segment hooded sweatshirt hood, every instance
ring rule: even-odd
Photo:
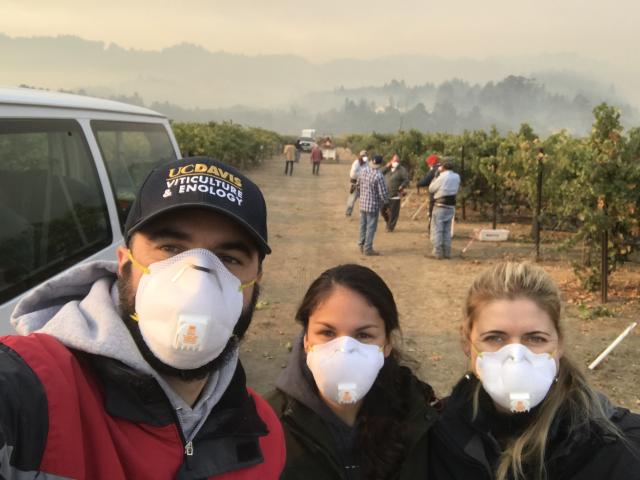
[[[357,424],[353,427],[346,424],[327,406],[320,396],[312,373],[306,363],[306,354],[303,347],[304,330],[295,340],[287,367],[282,372],[276,382],[276,387],[290,397],[294,399],[308,408],[323,420],[333,438],[334,449],[342,465],[352,465],[357,464],[357,452],[353,451],[357,435]]]
[[[224,392],[231,381],[236,368],[238,353],[237,348],[230,357],[229,361],[218,370],[211,373],[197,403],[192,409],[143,358],[121,317],[119,296],[117,288],[117,262],[98,261],[78,266],[36,288],[20,300],[11,317],[11,322],[20,336],[38,332],[51,335],[69,348],[118,360],[141,374],[151,375],[156,379],[177,411],[185,433],[195,433]]]
[[[286,394],[304,405],[317,414],[325,421],[335,426],[340,427],[347,426],[337,416],[325,403],[319,395],[313,375],[306,363],[306,354],[304,350],[303,343],[304,332],[301,332],[295,340],[293,344],[291,355],[287,366],[281,373],[276,382],[276,387]]]
[[[26,335],[37,332],[51,335],[70,348],[119,360],[135,370],[149,374],[155,373],[142,356],[129,332],[121,318],[119,308],[119,297],[115,282],[117,267],[115,262],[99,261],[78,266],[70,271],[39,286],[20,300],[12,315],[11,323],[20,335]]]

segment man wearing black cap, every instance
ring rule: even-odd
[[[0,338],[0,473],[3,478],[32,478],[39,475],[79,479],[192,479],[279,478],[284,462],[284,442],[280,424],[268,405],[245,385],[245,375],[238,358],[238,342],[248,328],[258,296],[262,260],[270,251],[267,241],[266,206],[260,189],[237,170],[210,158],[196,157],[175,161],[152,170],[142,185],[125,224],[125,246],[119,248],[117,262],[96,261],[73,269],[33,290],[20,301],[11,319],[20,335]]]

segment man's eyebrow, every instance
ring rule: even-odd
[[[230,241],[224,242],[216,246],[216,250],[236,250],[241,252],[245,254],[249,257],[253,255],[256,250],[253,246],[247,242],[240,240],[235,241]]]
[[[192,237],[187,232],[168,226],[160,226],[156,228],[151,228],[143,233],[151,241],[157,241],[160,239],[169,239],[183,241],[191,241]],[[235,250],[243,253],[250,257],[258,250],[254,244],[243,240],[232,240],[223,242],[215,246],[215,250]]]
[[[143,233],[152,241],[156,241],[162,238],[167,238],[186,241],[191,239],[189,234],[183,231],[167,226],[163,226],[155,229],[151,228]]]

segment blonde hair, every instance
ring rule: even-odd
[[[605,432],[622,439],[621,431],[608,419],[601,397],[588,385],[586,377],[565,355],[559,360],[558,377],[538,410],[535,420],[517,438],[510,440],[499,459],[495,474],[497,480],[506,480],[510,473],[515,480],[522,480],[530,478],[541,479],[546,478],[545,463],[545,450],[551,425],[561,409],[567,418],[569,435],[591,423],[596,424]],[[464,340],[469,340],[473,324],[481,310],[489,303],[496,300],[513,300],[523,298],[529,299],[549,315],[558,333],[560,346],[564,338],[561,322],[561,299],[559,290],[549,275],[540,267],[527,263],[504,262],[497,265],[480,274],[473,283],[467,295],[461,332]],[[481,384],[479,381],[473,396],[473,416],[477,415]]]

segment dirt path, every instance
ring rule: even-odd
[[[402,349],[420,363],[420,375],[435,387],[438,394],[445,395],[466,369],[466,360],[459,347],[458,329],[464,297],[473,277],[494,261],[504,258],[525,259],[531,252],[531,244],[511,242],[502,245],[474,243],[463,259],[459,254],[468,241],[469,232],[478,225],[457,223],[453,244],[454,258],[447,262],[424,257],[428,250],[428,239],[425,234],[426,221],[423,213],[417,221],[411,221],[411,215],[426,197],[414,195],[403,209],[395,233],[386,233],[382,219],[373,246],[384,254],[380,257],[362,257],[357,246],[358,226],[357,205],[352,218],[345,217],[344,212],[348,186],[347,178],[351,161],[344,159],[338,164],[322,164],[319,176],[312,176],[308,156],[304,154],[292,177],[283,176],[284,162],[275,159],[249,174],[263,189],[267,200],[269,219],[269,238],[273,253],[265,260],[262,296],[263,307],[257,313],[240,352],[248,375],[248,384],[260,392],[268,391],[287,361],[289,344],[300,330],[293,318],[298,304],[311,281],[324,270],[341,263],[353,262],[369,266],[378,272],[390,286],[399,308],[403,333]],[[640,326],[621,344],[604,364],[589,375],[594,383],[617,402],[635,410],[640,410]],[[585,366],[632,321],[640,318],[639,303],[614,303],[619,312],[615,317],[586,321],[579,318],[575,307],[567,307],[567,329],[571,355],[578,364]],[[542,264],[562,286],[572,279],[569,265],[557,256],[547,255],[548,261]],[[635,282],[640,276],[632,271],[627,273]]]

